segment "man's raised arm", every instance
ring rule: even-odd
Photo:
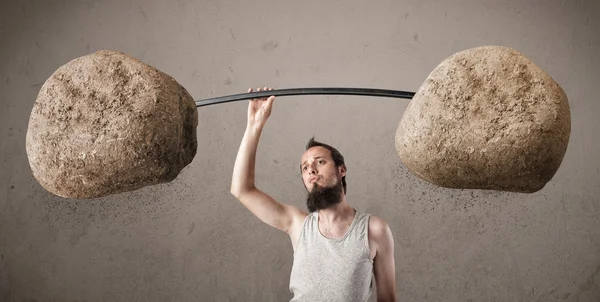
[[[300,213],[300,210],[292,206],[286,205],[278,202],[268,195],[255,187],[255,162],[257,149],[261,133],[266,122],[270,114],[275,96],[267,98],[250,100],[248,110],[248,122],[236,159],[234,167],[230,192],[249,210],[262,221],[269,225],[281,230],[289,233],[294,217]],[[273,90],[266,87],[263,90]],[[252,88],[247,91],[252,93]],[[261,87],[256,90],[261,91]]]

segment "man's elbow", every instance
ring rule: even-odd
[[[237,186],[232,185],[230,189],[230,193],[235,197],[239,199],[242,194],[242,190]]]
[[[232,185],[230,188],[230,192],[232,195],[238,199],[239,199],[244,195],[251,191],[252,188],[246,187],[248,188],[245,188],[241,186],[236,185]]]

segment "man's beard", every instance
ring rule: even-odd
[[[341,202],[342,198],[343,190],[341,179],[338,179],[337,183],[330,187],[324,187],[320,186],[315,182],[312,190],[308,192],[307,197],[307,205],[309,212],[313,212],[317,210],[325,209],[336,205]]]

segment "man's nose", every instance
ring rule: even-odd
[[[309,167],[309,174],[316,174],[317,172],[315,168],[311,167]]]

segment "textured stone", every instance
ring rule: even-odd
[[[92,54],[77,58],[58,68],[42,86],[31,113],[26,140],[26,150],[33,175],[45,189],[59,196],[77,198],[93,198],[137,189],[147,186],[174,180],[183,168],[193,160],[197,149],[196,129],[197,125],[197,110],[193,99],[186,90],[168,75],[136,59],[119,52],[109,51],[99,51]]]
[[[483,46],[459,52],[446,59],[435,68],[421,86],[403,114],[396,132],[395,143],[397,152],[407,168],[421,178],[441,187],[471,189],[485,189],[529,193],[542,189],[558,170],[567,148],[571,128],[570,110],[566,94],[552,78],[522,54],[513,49],[499,46]]]

